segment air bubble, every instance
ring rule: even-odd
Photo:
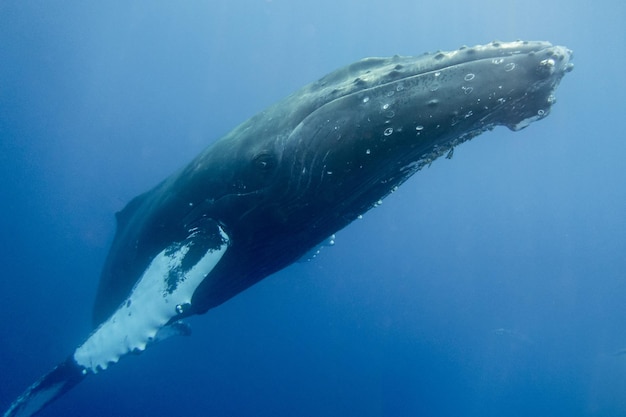
[[[362,101],[364,103],[366,103],[370,100],[369,97],[364,97]]]
[[[358,215],[357,218],[358,219],[363,219],[363,216],[362,215]]]
[[[466,81],[470,81],[474,79],[475,78],[475,74],[471,73],[469,73],[465,75],[464,80]]]
[[[387,97],[390,97],[394,95],[395,93],[396,92],[392,90],[390,91],[389,91],[386,93]]]
[[[545,114],[545,110],[541,109],[539,110],[538,110],[537,114],[540,116],[544,116]]]
[[[435,72],[434,75],[435,77],[439,77],[441,74],[441,72],[439,71]]]
[[[388,104],[384,104],[382,107],[383,110],[387,110],[388,109],[390,105]]]
[[[493,64],[497,65],[501,64],[504,60],[503,58],[494,58],[492,61]]]
[[[464,92],[464,94],[468,95],[472,93],[473,89],[473,87],[462,87],[462,88]]]
[[[515,63],[511,62],[507,64],[506,64],[504,68],[506,72],[509,72],[515,69],[516,66]]]
[[[395,116],[395,112],[394,111],[390,111],[386,113],[385,112],[385,116],[388,118],[393,118]]]
[[[391,127],[389,127],[385,129],[384,134],[386,136],[390,136],[393,132],[393,128]]]
[[[396,88],[396,91],[400,92],[400,91],[404,90],[404,85],[401,83],[399,83]]]
[[[429,89],[432,92],[436,91],[440,88],[440,84],[436,82],[432,84]]]
[[[414,128],[418,131],[420,131],[424,129],[424,126],[420,125],[419,125]]]
[[[368,155],[371,154],[371,150],[370,149],[366,149],[365,153]]]

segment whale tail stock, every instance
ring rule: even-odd
[[[86,374],[83,370],[75,361],[73,357],[70,356],[34,383],[21,395],[13,402],[8,410],[4,413],[3,417],[26,417],[34,415],[48,404],[52,402],[70,390],[85,378]]]

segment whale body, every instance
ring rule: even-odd
[[[164,336],[187,331],[181,320],[188,316],[202,314],[294,262],[374,206],[415,173],[442,155],[450,156],[454,147],[500,124],[516,131],[548,115],[555,101],[554,92],[565,73],[573,69],[571,50],[545,42],[499,42],[413,57],[368,58],[344,67],[301,89],[238,126],[197,156],[191,163],[150,190],[134,199],[117,216],[117,231],[102,271],[93,313],[94,331],[68,358],[26,390],[6,411],[5,416],[31,416],[88,376],[108,368],[129,352],[141,351]]]

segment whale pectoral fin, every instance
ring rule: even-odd
[[[107,368],[110,363],[114,363],[127,353],[135,351],[143,351],[147,345],[153,342],[162,328],[185,314],[191,304],[192,297],[196,289],[224,255],[230,240],[221,227],[215,222],[205,219],[201,226],[191,230],[189,235],[184,241],[172,243],[155,256],[133,288],[129,296],[115,312],[91,334],[89,338],[74,352],[74,360],[87,371],[96,373]]]
[[[59,364],[51,371],[42,377],[28,388],[23,394],[14,401],[8,410],[4,413],[3,417],[23,417],[32,416],[57,398],[61,396],[72,388],[81,381],[85,376],[81,367],[77,365],[73,358],[69,357],[67,360]]]

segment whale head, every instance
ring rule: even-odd
[[[515,131],[547,116],[555,102],[554,92],[564,74],[572,70],[572,53],[566,48],[545,42],[498,42],[446,52],[437,52],[415,57],[368,58],[334,72],[294,94],[287,108],[298,108],[298,122],[287,135],[277,136],[280,164],[275,164],[280,190],[272,189],[271,194],[281,201],[281,216],[290,226],[299,225],[309,233],[318,229],[322,240],[325,233],[339,229],[375,205],[410,176],[442,155],[450,155],[455,146],[499,125],[505,126]],[[284,117],[285,107],[279,107],[269,113],[278,118]]]

